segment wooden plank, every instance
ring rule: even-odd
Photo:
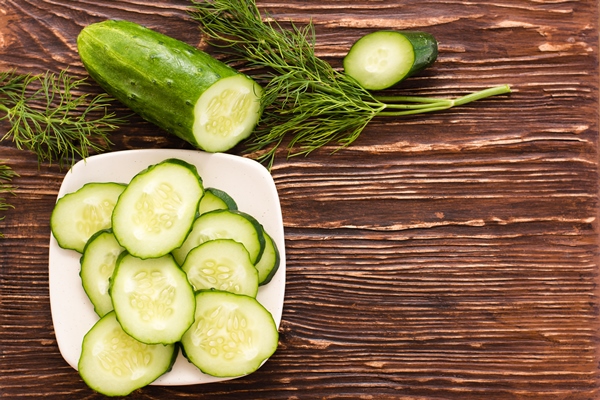
[[[259,7],[280,21],[315,22],[317,53],[338,68],[347,49],[362,34],[377,29],[426,29],[440,40],[440,56],[434,66],[390,93],[453,97],[494,85],[510,83],[514,93],[435,114],[374,120],[350,148],[335,152],[332,145],[304,157],[287,158],[281,150],[272,172],[281,200],[286,235],[287,287],[279,351],[255,374],[230,382],[199,386],[143,388],[131,395],[130,399],[177,398],[240,398],[513,399],[593,399],[600,396],[598,295],[598,4],[593,0],[531,2],[510,0],[461,2],[356,1],[258,1]],[[50,312],[47,271],[49,230],[48,221],[64,172],[56,165],[38,164],[36,157],[7,140],[0,142],[0,156],[20,174],[14,207],[0,224],[0,299],[0,398],[98,398],[62,359],[55,341]],[[194,45],[205,46],[183,0],[140,1],[0,0],[0,70],[15,68],[26,73],[67,68],[76,76],[86,76],[76,53],[76,35],[86,24],[112,17],[137,21]],[[145,148],[191,148],[134,116],[127,127],[113,135],[113,150]],[[3,120],[0,135],[9,128]],[[90,85],[90,94],[101,90]]]

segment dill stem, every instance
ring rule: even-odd
[[[386,106],[385,109],[401,110],[403,111],[383,111],[378,114],[382,116],[399,116],[424,113],[445,110],[457,106],[462,105],[496,95],[510,93],[511,90],[509,85],[500,85],[465,95],[456,99],[429,98],[425,97],[399,96],[375,96],[374,98],[379,101],[384,102]],[[401,102],[403,101],[411,104],[395,104],[395,102]]]
[[[482,99],[488,97],[502,94],[511,93],[510,85],[501,85],[482,90],[477,92],[466,95],[455,100],[453,105],[459,106],[465,104]]]

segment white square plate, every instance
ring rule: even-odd
[[[255,217],[272,237],[278,247],[281,257],[281,265],[270,283],[259,288],[257,298],[273,316],[278,327],[281,322],[285,287],[285,247],[283,225],[279,199],[272,176],[262,165],[252,160],[227,154],[185,150],[151,149],[114,152],[93,156],[77,163],[66,175],[59,191],[58,198],[75,191],[88,182],[111,182],[128,183],[136,174],[149,166],[170,158],[179,158],[196,166],[205,187],[214,187],[223,190],[232,196],[241,210]],[[80,254],[74,251],[61,249],[51,234],[49,252],[49,283],[52,317],[58,345],[62,356],[73,368],[77,369],[83,337],[98,319],[92,305],[82,287],[80,276]],[[180,385],[199,384],[225,380],[232,378],[217,378],[204,374],[179,354],[173,369],[156,380],[153,385]]]

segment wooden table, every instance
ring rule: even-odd
[[[509,83],[514,92],[435,114],[374,120],[351,148],[331,154],[332,146],[305,157],[288,159],[281,152],[272,170],[281,201],[286,238],[287,285],[278,352],[257,372],[245,378],[217,384],[174,387],[149,386],[130,395],[131,399],[307,399],[311,398],[384,399],[600,399],[598,187],[598,4],[596,0],[552,1],[502,0],[494,2],[335,0],[260,2],[277,20],[316,24],[318,54],[337,67],[353,41],[369,31],[386,28],[427,30],[438,38],[440,54],[434,67],[394,89],[394,93],[454,97],[491,86]],[[30,398],[84,399],[103,398],[89,389],[59,354],[51,319],[48,286],[49,217],[65,172],[56,165],[38,164],[36,156],[6,140],[0,143],[0,157],[18,173],[15,208],[2,213],[0,248],[0,398]],[[35,73],[66,68],[79,77],[87,76],[76,53],[76,35],[86,24],[110,18],[130,19],[197,46],[201,39],[197,24],[188,17],[186,0],[0,0],[0,69]],[[128,125],[112,135],[113,150],[190,147],[134,116]],[[0,136],[9,128],[3,122]]]

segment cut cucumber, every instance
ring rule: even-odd
[[[119,199],[114,209],[112,220],[113,231],[118,241],[131,254],[140,258],[157,258],[165,255],[182,244],[190,230],[196,216],[199,203],[203,193],[202,181],[195,166],[178,159],[169,159],[151,166],[136,175],[131,181]]]
[[[108,20],[86,26],[79,35],[77,41],[80,58],[92,78],[109,93],[148,121],[206,151],[216,152],[229,150],[242,140],[249,136],[260,118],[262,89],[250,78],[209,55],[185,43],[129,21]]]
[[[185,274],[174,261],[170,254],[160,258],[142,260],[126,253],[119,258],[111,280],[110,293],[116,315],[124,331],[141,342],[151,344],[168,344],[177,342],[194,320],[194,292]]]
[[[186,273],[189,281],[195,290],[208,289],[216,289],[255,297],[258,290],[258,273],[251,261],[247,250],[242,244],[230,239],[214,239],[206,242],[191,250],[182,266],[182,270]]]
[[[196,305],[195,320],[190,328],[184,335],[181,342],[184,355],[203,372],[210,375],[220,377],[232,377],[245,375],[253,372],[259,368],[265,360],[271,356],[277,348],[278,342],[278,331],[275,323],[270,313],[254,298],[242,295],[219,291],[199,291],[196,295]]]
[[[51,230],[59,246],[63,248],[75,250],[81,253],[90,237],[99,231],[111,227],[111,215],[119,197],[125,189],[126,185],[115,183],[88,183],[75,192],[67,194],[58,200],[53,210],[50,221]]]
[[[213,188],[206,188],[205,193],[200,203],[199,208],[199,214],[203,214],[212,211],[221,209],[226,210],[237,210],[237,205],[234,199],[230,195],[223,191],[219,189]]]
[[[243,244],[250,255],[250,259],[253,264],[260,258],[264,249],[265,241],[262,233],[263,229],[256,219],[249,215],[240,211],[224,210],[215,210],[202,215],[196,219],[193,224],[192,229],[182,246],[172,252],[179,265],[183,265],[188,254],[192,249],[205,242],[216,239],[232,239]]]
[[[265,247],[260,259],[255,265],[258,272],[258,281],[260,286],[268,284],[276,273],[279,267],[281,261],[279,252],[277,246],[269,234],[263,229],[263,234],[265,241]]]
[[[81,377],[89,387],[98,392],[107,396],[125,396],[137,389],[149,384],[171,369],[178,353],[175,345],[150,345],[139,342],[125,333],[117,320],[114,312],[109,312],[95,324],[83,339],[82,352],[78,364],[78,369]]]
[[[119,245],[111,230],[103,230],[92,236],[85,247],[80,261],[81,265],[80,276],[81,276],[83,288],[94,307],[95,312],[101,317],[113,310],[112,301],[109,294],[109,289],[110,279],[114,271],[118,257],[124,251],[123,247]]]
[[[431,65],[437,59],[438,49],[437,41],[431,34],[417,31],[384,31],[372,32],[364,36],[354,43],[343,61],[345,73],[355,79],[363,87],[369,90],[382,90],[393,86],[408,77]]]

